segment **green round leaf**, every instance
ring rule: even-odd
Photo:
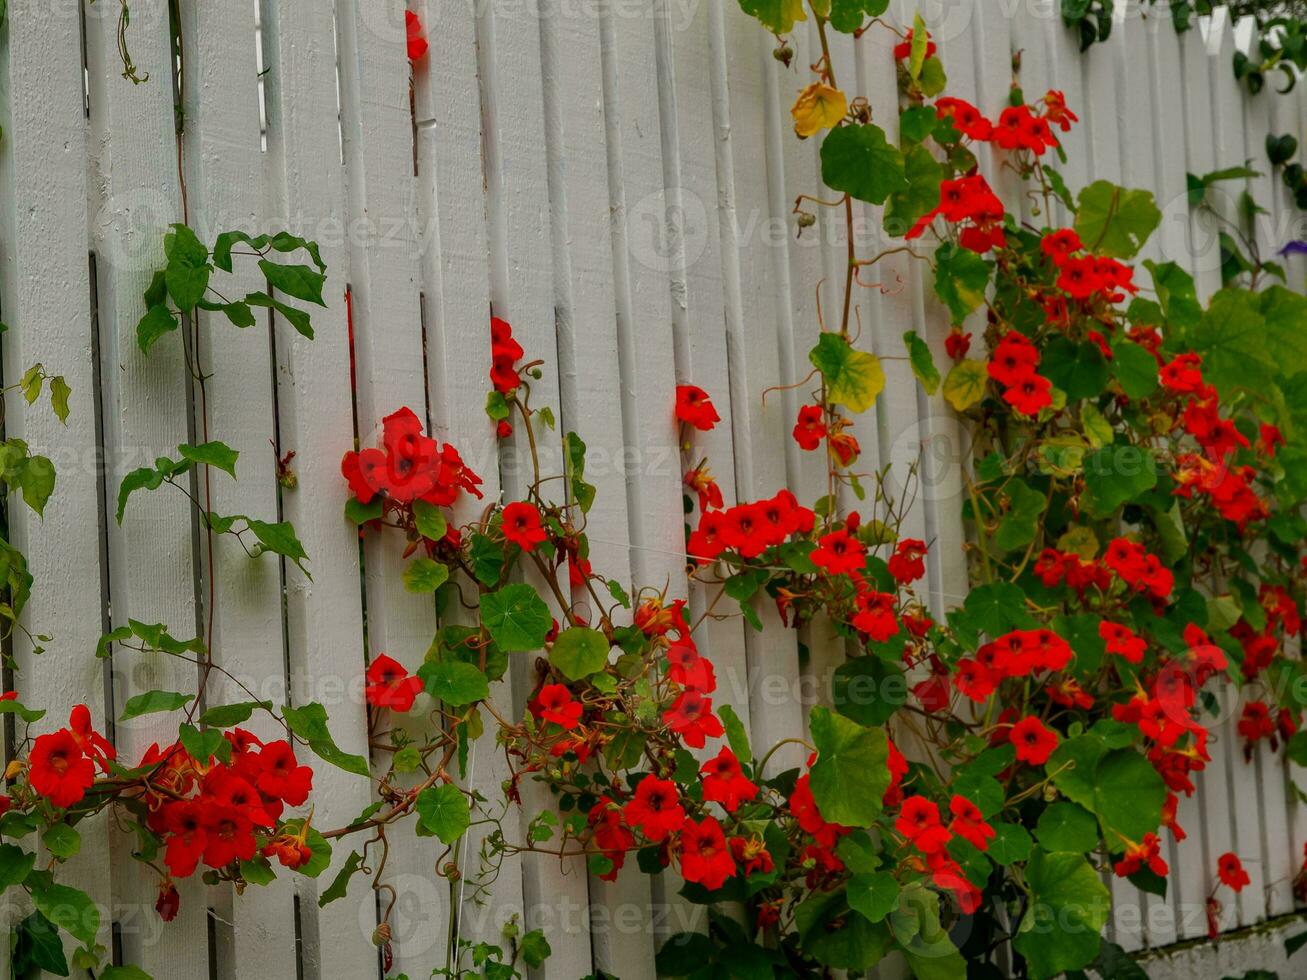
[[[1155,487],[1157,483],[1157,472],[1155,460],[1147,448],[1131,445],[1113,444],[1086,457],[1083,464],[1084,468],[1085,490],[1081,497],[1081,502],[1087,512],[1096,517],[1109,517],[1120,507]]]
[[[450,578],[448,566],[426,557],[419,557],[412,560],[404,570],[403,577],[405,588],[408,592],[419,594],[433,593]]]
[[[509,585],[496,592],[487,594],[481,599],[481,621],[498,646],[506,652],[522,652],[540,649],[553,622],[548,607],[531,586],[519,583]]]
[[[448,527],[446,518],[440,508],[423,500],[416,500],[413,505],[416,526],[419,533],[429,540],[438,541],[445,537]]]
[[[1106,754],[1098,763],[1094,772],[1094,808],[1103,827],[1109,848],[1114,852],[1123,849],[1123,840],[1113,835],[1113,831],[1132,842],[1140,842],[1146,834],[1157,831],[1167,791],[1164,782],[1146,758],[1132,749],[1120,749]]]
[[[610,647],[603,634],[593,629],[582,627],[573,627],[561,632],[549,652],[549,662],[568,679],[576,681],[602,670],[607,665]]]
[[[832,705],[838,713],[862,725],[871,726],[883,725],[906,701],[908,686],[902,668],[875,655],[851,658],[839,666],[833,674],[831,684]]]
[[[899,882],[889,872],[876,872],[868,874],[856,874],[850,880],[847,887],[847,896],[850,907],[861,914],[873,923],[881,922],[898,902],[900,890]]]
[[[997,823],[993,826],[995,834],[986,853],[990,859],[1002,866],[1025,860],[1029,857],[1033,843],[1029,833],[1020,824]]]
[[[425,663],[418,669],[418,676],[424,681],[427,691],[435,698],[452,707],[459,707],[483,700],[490,695],[486,676],[474,665],[459,661],[446,661],[435,663]]]
[[[890,784],[887,738],[883,729],[866,727],[822,707],[815,707],[810,714],[811,736],[818,750],[817,760],[811,768],[810,786],[821,814],[829,822],[855,827],[870,827],[882,811],[882,798]]]
[[[898,148],[888,143],[884,131],[872,124],[838,126],[828,134],[821,146],[822,180],[831,188],[871,204],[884,204],[891,193],[908,189],[903,155]]]
[[[1084,853],[1092,850],[1098,845],[1099,837],[1098,825],[1093,815],[1077,804],[1062,801],[1051,804],[1040,816],[1036,831],[1040,846],[1048,852],[1061,852]]]
[[[423,789],[417,798],[416,807],[421,827],[438,838],[444,844],[451,845],[459,839],[470,825],[470,807],[467,799],[457,787],[449,783]]]
[[[1032,896],[1013,943],[1026,959],[1032,976],[1040,980],[1046,980],[1066,971],[1083,968],[1093,961],[1099,950],[1100,934],[1110,912],[1111,902],[1108,890],[1084,856],[1079,854],[1052,853],[1036,848],[1026,867],[1026,879]]]
[[[1088,250],[1120,259],[1129,259],[1137,253],[1160,223],[1161,216],[1151,192],[1144,190],[1130,190],[1119,187],[1106,180],[1098,180],[1079,193],[1074,227]]]

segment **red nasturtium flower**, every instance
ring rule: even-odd
[[[1072,229],[1061,229],[1044,235],[1040,244],[1041,250],[1053,263],[1056,267],[1060,268],[1076,253],[1082,250],[1083,246],[1082,241],[1077,233]]]
[[[632,797],[623,808],[623,814],[628,825],[641,831],[650,842],[658,843],[680,830],[686,822],[686,813],[680,803],[678,791],[673,782],[650,775],[640,780]]]
[[[524,351],[520,344],[514,339],[510,325],[504,319],[493,317],[491,323],[491,341],[492,363],[490,378],[495,390],[505,395],[511,394],[520,385],[521,380],[515,363],[524,356]]]
[[[180,908],[180,896],[173,882],[169,879],[165,879],[160,885],[159,893],[156,903],[156,911],[162,921],[167,922],[174,920]]]
[[[865,635],[873,643],[883,643],[898,633],[899,625],[894,613],[895,595],[871,590],[864,590],[859,593],[856,600],[856,611],[850,620],[851,625]]]
[[[938,120],[949,120],[955,129],[964,136],[974,140],[987,141],[992,133],[992,125],[980,112],[977,107],[962,99],[950,97],[943,97],[934,102]]]
[[[797,421],[792,433],[795,440],[802,450],[809,451],[816,450],[820,445],[822,440],[826,435],[826,427],[824,423],[824,415],[822,407],[818,405],[804,405],[799,409]]]
[[[980,254],[1005,245],[1006,241],[1003,225],[1005,210],[1001,201],[993,192],[983,176],[978,174],[942,181],[940,189],[939,205],[921,217],[905,235],[908,240],[920,237],[937,216],[960,228],[958,242],[962,247]]]
[[[95,765],[84,753],[76,737],[67,728],[37,736],[29,758],[29,780],[33,788],[57,807],[66,808],[74,805],[81,800],[94,782]]]
[[[1022,149],[1031,151],[1038,156],[1060,144],[1046,119],[1034,114],[1028,105],[1005,107],[993,129],[993,141],[1002,148],[1011,150]]]
[[[971,341],[971,334],[954,327],[945,340],[946,353],[951,359],[958,360],[965,358],[970,349]]]
[[[701,431],[709,431],[721,420],[707,393],[702,388],[692,385],[678,385],[676,391],[675,417],[679,421],[688,424]]]
[[[481,479],[465,465],[457,450],[449,443],[442,446],[422,433],[422,423],[413,411],[405,407],[383,419],[382,447],[346,453],[341,464],[342,473],[359,502],[366,505],[379,495],[394,504],[408,505],[419,499],[437,506],[450,506],[464,490],[480,498]]]
[[[831,456],[843,467],[848,467],[857,459],[860,453],[860,445],[855,437],[846,428],[832,429],[828,434],[828,445]]]
[[[422,59],[428,53],[428,43],[425,37],[422,24],[417,14],[410,10],[405,10],[407,50],[409,59],[415,62]]]
[[[924,577],[925,573],[924,559],[928,550],[924,542],[917,539],[906,538],[900,540],[887,563],[889,572],[900,584],[905,585]]]
[[[404,666],[388,656],[381,654],[376,657],[369,666],[366,676],[368,682],[365,691],[367,702],[376,707],[384,707],[402,713],[412,709],[416,697],[423,689],[423,682],[418,677],[409,675]]]
[[[683,482],[687,488],[697,493],[700,512],[704,513],[710,510],[723,508],[724,500],[720,486],[704,463],[684,475]]]
[[[187,877],[193,874],[201,859],[207,843],[207,837],[204,826],[202,805],[195,801],[186,800],[173,803],[165,811],[164,828],[168,834],[164,860],[172,876]]]
[[[311,767],[299,764],[290,743],[282,740],[266,743],[258,757],[259,769],[255,784],[262,796],[278,799],[290,806],[300,806],[306,801],[311,790],[313,774]]]
[[[584,709],[582,704],[574,700],[568,688],[561,684],[550,684],[543,686],[532,705],[532,713],[542,721],[556,724],[569,732],[579,726]]]
[[[990,842],[996,835],[994,828],[985,820],[979,807],[969,799],[959,795],[955,795],[951,798],[949,810],[953,817],[948,829],[954,834],[966,840],[981,851],[987,850]]]
[[[303,836],[306,830],[298,834],[279,834],[262,848],[263,857],[276,857],[280,864],[292,870],[302,867],[312,858],[312,851]]]
[[[1059,736],[1043,724],[1038,718],[1032,716],[1021,719],[1013,726],[1008,736],[1016,751],[1016,757],[1022,761],[1032,765],[1043,765],[1059,744]]]
[[[705,801],[718,802],[729,812],[734,813],[740,803],[754,799],[758,794],[760,788],[744,776],[741,764],[731,748],[724,746],[716,757],[705,762],[701,769],[703,794]]]
[[[756,873],[767,874],[775,869],[774,860],[766,849],[764,841],[755,837],[732,837],[729,842],[731,854],[734,860],[741,869],[746,878]]]
[[[533,551],[535,547],[546,540],[547,534],[542,524],[540,513],[535,506],[525,502],[515,502],[507,505],[503,510],[502,527],[505,538],[527,552]]]
[[[667,676],[669,680],[687,690],[692,690],[705,695],[710,694],[716,689],[717,683],[713,666],[709,660],[701,656],[692,638],[687,635],[678,638],[669,644],[665,653],[667,661]]]
[[[685,743],[692,748],[703,748],[708,737],[717,738],[724,734],[724,729],[720,721],[711,711],[712,699],[703,697],[698,691],[686,690],[679,696],[670,709],[663,713],[663,722],[674,732],[681,736]]]
[[[1237,855],[1231,852],[1227,852],[1218,858],[1218,876],[1220,881],[1237,893],[1250,884],[1250,877],[1244,868],[1240,859]]]
[[[608,871],[600,875],[601,880],[614,881],[624,864],[627,851],[635,847],[636,841],[635,835],[624,824],[622,811],[610,797],[604,796],[588,812],[588,821],[594,843],[612,863]]]
[[[1057,126],[1064,132],[1069,132],[1073,123],[1079,122],[1078,116],[1068,108],[1063,91],[1058,90],[1049,90],[1044,97],[1045,115],[1049,122]]]
[[[922,796],[911,796],[904,801],[895,824],[896,831],[909,840],[924,854],[932,854],[942,850],[953,836],[952,832],[941,823],[938,806],[932,801]]]
[[[1147,648],[1146,641],[1129,628],[1123,625],[1104,620],[1099,625],[1098,631],[1106,646],[1106,652],[1121,656],[1133,665],[1141,663]]]
[[[1114,866],[1114,873],[1120,877],[1127,877],[1136,873],[1146,867],[1160,877],[1165,877],[1170,869],[1160,854],[1160,838],[1154,833],[1147,833],[1141,842],[1128,844],[1121,860],[1117,861]]]
[[[697,883],[710,890],[716,890],[735,874],[736,868],[722,828],[715,818],[707,816],[699,823],[686,819],[681,835],[680,859],[682,876],[688,881]]]
[[[824,535],[819,539],[817,548],[813,550],[810,556],[813,563],[822,568],[830,575],[838,575],[861,571],[866,563],[866,547],[846,530],[837,530]]]

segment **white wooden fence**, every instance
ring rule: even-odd
[[[547,362],[536,396],[588,441],[599,501],[589,521],[594,563],[612,577],[684,590],[681,466],[669,413],[676,382],[705,386],[728,422],[699,440],[729,500],[769,495],[785,482],[810,501],[822,478],[788,438],[795,396],[760,398],[762,389],[797,378],[817,330],[817,301],[832,309],[844,251],[834,225],[794,235],[792,198],[819,186],[818,145],[793,139],[787,110],[815,55],[815,38],[798,31],[792,71],[772,59],[773,41],[730,0],[409,0],[426,25],[432,51],[410,74],[400,0],[181,0],[182,71],[174,86],[166,0],[131,0],[130,48],[148,83],[120,78],[114,0],[11,0],[0,50],[0,288],[5,382],[38,360],[73,385],[69,425],[12,398],[5,427],[55,459],[60,481],[43,521],[11,507],[9,532],[38,580],[25,625],[55,637],[38,658],[21,634],[13,639],[18,689],[56,724],[81,700],[107,725],[132,693],[194,685],[186,665],[93,656],[99,634],[134,617],[187,635],[213,611],[213,657],[268,699],[325,703],[345,750],[367,753],[360,679],[367,654],[383,651],[416,667],[437,626],[433,608],[403,590],[394,549],[359,542],[342,517],[341,454],[401,404],[413,407],[486,478],[489,496],[522,490],[520,472],[492,438],[483,411],[490,309],[510,319],[529,354]],[[1303,94],[1246,96],[1231,75],[1230,54],[1251,37],[1221,17],[1178,37],[1164,12],[1123,11],[1111,41],[1081,55],[1050,0],[927,0],[921,10],[941,47],[952,90],[994,117],[1007,100],[1015,51],[1027,94],[1060,87],[1083,121],[1066,139],[1072,190],[1097,177],[1153,189],[1166,218],[1151,254],[1183,262],[1208,294],[1219,284],[1215,238],[1189,211],[1184,175],[1264,159],[1267,131],[1304,133]],[[196,438],[197,401],[177,342],[141,357],[133,333],[167,224],[181,219],[184,180],[191,224],[209,241],[221,229],[293,230],[321,243],[332,299],[310,344],[277,318],[241,332],[217,321],[202,330],[211,434],[242,451],[239,482],[214,482],[215,510],[293,521],[311,557],[313,576],[222,544],[209,561],[187,500],[158,494],[134,503],[120,528],[111,506],[123,473]],[[104,940],[126,961],[168,980],[377,977],[376,899],[360,877],[347,898],[318,910],[317,892],[332,875],[232,893],[190,882],[176,922],[157,921],[154,884],[127,855],[133,844],[103,824],[85,827],[74,881],[103,907]],[[670,882],[588,880],[583,866],[535,858],[506,865],[485,905],[434,877],[432,843],[399,833],[392,848],[396,972],[418,979],[443,963],[451,915],[465,938],[491,937],[514,912],[546,931],[554,952],[539,975],[572,980],[600,969],[627,980],[652,976],[656,943],[691,923]],[[1280,757],[1263,752],[1247,767],[1227,721],[1199,795],[1180,807],[1188,839],[1169,848],[1173,887],[1165,901],[1115,881],[1114,938],[1131,949],[1202,935],[1217,855],[1235,849],[1254,878],[1225,925],[1246,925],[1293,909],[1291,880],[1307,839],[1307,819]],[[907,531],[934,541],[928,586],[938,614],[964,593],[954,428],[942,403],[921,394],[901,361],[885,362],[890,384],[860,436],[867,458],[904,467],[922,458],[923,485]],[[841,652],[823,635],[759,634],[736,621],[711,624],[701,642],[758,744],[796,734]],[[900,354],[904,330],[922,331],[941,358],[947,322],[907,263],[880,271],[890,289],[860,298],[861,342],[882,354]],[[894,37],[874,28],[857,41],[839,36],[833,59],[844,88],[868,95],[880,125],[895,130]],[[318,766],[315,823],[340,826],[369,802],[364,781]],[[1268,213],[1257,228],[1264,249],[1301,236],[1299,211],[1270,176],[1251,182]],[[128,760],[175,733],[155,715],[115,727],[118,749]],[[501,761],[488,743],[474,756],[472,782],[497,796]],[[982,167],[1013,209],[1019,205],[1012,178],[982,153]],[[293,450],[298,489],[279,490],[274,460]],[[529,682],[524,664],[498,698],[519,710]],[[357,389],[352,393],[345,291],[352,293]],[[876,235],[877,209],[863,208],[866,236]],[[180,175],[175,109],[185,117]]]

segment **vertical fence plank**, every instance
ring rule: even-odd
[[[1197,24],[1180,36],[1180,54],[1182,65],[1182,92],[1187,172],[1199,175],[1209,173],[1221,166],[1215,159],[1210,101],[1212,65],[1201,30]],[[1216,236],[1216,228],[1212,217],[1200,209],[1190,208],[1187,251],[1198,297],[1204,303],[1220,286],[1220,252]]]
[[[729,129],[718,139],[713,111],[719,94],[709,41],[713,5],[693,4],[685,21],[677,11],[659,20],[660,96],[666,200],[666,244],[648,260],[665,255],[671,276],[671,311],[678,383],[699,385],[710,393],[722,421],[708,433],[691,432],[689,453],[682,459],[686,470],[706,459],[728,507],[738,500],[734,468],[733,417],[726,324],[727,256],[718,219],[718,157],[729,148]],[[713,663],[718,683],[716,706],[731,705],[748,729],[748,683],[743,620],[708,618],[696,635],[696,642]],[[703,585],[690,586],[691,615],[702,616],[715,592]]]
[[[782,125],[778,127],[787,147],[787,180],[780,200],[783,210],[795,272],[790,291],[794,310],[790,367],[783,366],[789,384],[797,382],[812,368],[808,354],[819,340],[820,330],[838,327],[848,270],[848,242],[851,235],[856,246],[865,235],[871,209],[862,202],[852,201],[852,229],[845,208],[818,206],[806,201],[803,209],[817,216],[814,227],[800,230],[789,212],[798,193],[813,194],[825,201],[838,201],[843,196],[821,182],[820,148],[825,132],[800,143],[791,130],[789,110],[800,80],[807,81],[811,76],[807,66],[821,54],[820,37],[813,23],[806,35],[794,34],[807,43],[807,51],[796,46],[793,64],[798,73],[780,72],[779,113]],[[812,706],[832,707],[834,672],[845,662],[850,645],[836,633],[832,619],[820,615],[800,630],[799,639],[807,651],[800,692],[805,733],[811,742],[810,715]],[[786,450],[791,487],[806,506],[827,495],[829,448],[824,442],[812,452],[801,450],[787,427]],[[857,41],[850,35],[828,30],[828,46],[837,84],[850,100],[859,95]],[[880,453],[875,426],[864,424],[856,429],[860,454],[854,470],[876,471]],[[796,422],[799,402],[814,402],[812,383],[795,391],[794,405],[786,405],[786,425]],[[867,510],[848,486],[839,486],[835,496],[842,510]],[[849,340],[860,349],[870,349],[869,332],[855,330]],[[855,288],[854,302],[861,312],[875,290]],[[795,75],[788,89],[784,83]]]
[[[547,166],[541,147],[545,145],[541,69],[540,26],[536,11],[490,5],[480,15],[478,36],[483,102],[485,161],[488,196],[490,294],[495,313],[509,319],[529,357],[543,359],[543,378],[532,385],[532,407],[546,406],[560,416]],[[554,953],[539,972],[545,978],[565,978],[590,972],[592,960],[591,946],[583,913],[589,897],[584,861],[572,859],[562,863],[546,855],[523,856],[523,885],[527,928],[543,927]],[[516,437],[509,443],[503,464],[504,491],[510,498],[524,497],[531,470],[523,438]],[[534,684],[530,662],[520,661],[513,664],[514,704],[520,713]],[[535,813],[551,799],[541,785],[533,783],[523,786],[522,833]]]
[[[1079,50],[1078,35],[1065,25],[1060,16],[1056,5],[1051,5],[1045,20],[1045,33],[1052,60],[1052,85],[1064,94],[1067,105],[1081,120],[1066,133],[1056,132],[1068,156],[1065,164],[1058,163],[1069,190],[1074,195],[1098,177],[1091,169],[1090,130],[1085,120],[1092,107],[1086,92],[1086,74],[1088,67],[1085,57]],[[1028,92],[1028,99],[1042,96],[1044,92]]]
[[[103,430],[107,460],[105,480],[112,626],[124,626],[128,619],[165,624],[178,636],[192,636],[199,624],[195,591],[194,515],[187,496],[168,487],[133,499],[120,526],[114,519],[119,484],[126,473],[163,455],[175,457],[177,445],[190,441],[190,385],[181,335],[166,336],[146,357],[137,346],[135,325],[145,312],[142,294],[154,269],[163,265],[163,238],[169,224],[182,219],[177,164],[168,12],[165,0],[146,0],[133,6],[133,56],[151,81],[137,86],[123,78],[118,68],[117,10],[107,5],[86,11],[90,103],[96,215],[91,226],[97,258]],[[176,920],[153,935],[159,925],[147,913],[157,879],[126,853],[135,841],[122,840],[114,859],[123,867],[118,898],[137,920],[123,930],[124,959],[151,973],[198,979],[209,975],[205,890],[197,879],[181,884],[182,908]],[[120,707],[130,696],[152,690],[193,691],[199,677],[196,667],[180,660],[146,657],[119,648],[113,653],[114,703]],[[125,764],[135,764],[151,744],[171,745],[177,737],[174,718],[155,714],[117,733],[117,749]]]
[[[203,242],[211,245],[220,231],[237,230],[258,235],[263,201],[255,9],[250,3],[222,0],[210,4],[185,6],[181,28],[186,55],[183,62],[186,177],[195,229]],[[199,498],[206,508],[220,515],[239,514],[270,522],[278,521],[273,382],[267,325],[239,331],[222,314],[198,312],[196,364],[211,376],[196,393],[196,442],[222,440],[240,453],[237,481],[215,471],[199,474]],[[212,621],[212,660],[238,680],[212,673],[205,693],[207,706],[248,701],[250,692],[277,705],[285,701],[281,563],[271,552],[252,559],[233,536],[202,536],[202,593]],[[295,927],[293,880],[282,877],[267,887],[252,887],[235,902],[228,887],[220,895],[230,926],[220,947],[232,972],[244,978],[284,977],[296,970]],[[263,277],[247,258],[237,258],[233,278],[217,284],[232,299],[266,287]],[[262,712],[248,726],[259,738],[283,738],[285,732]]]
[[[1052,0],[1032,0],[1036,13],[1021,13],[1011,18],[1011,35],[1013,66],[1016,73],[1016,80],[1027,103],[1032,103],[1042,97],[1053,85],[1052,53],[1048,48],[1043,32],[1043,23],[1052,13]],[[1038,227],[1060,224],[1064,208],[1060,201],[1054,200],[1051,205],[1052,214],[1042,214],[1043,206],[1042,201],[1036,203],[1036,196],[1022,193],[1020,216]]]
[[[491,422],[478,409],[489,386],[489,302],[485,187],[483,178],[481,98],[477,74],[475,13],[469,6],[424,0],[416,8],[427,31],[431,53],[415,67],[420,212],[422,217],[422,264],[428,344],[428,402],[435,435],[453,444],[483,481],[484,501],[464,499],[454,511],[459,526],[478,520],[485,501],[499,498],[498,447]],[[514,855],[498,856],[498,873],[488,882],[481,872],[480,853],[492,828],[472,828],[456,855],[462,874],[456,891],[457,941],[499,943],[504,920],[523,912],[521,859]],[[470,749],[466,780],[468,787],[493,800],[510,772],[491,725],[485,733]],[[503,715],[513,714],[511,691],[506,681],[492,687],[492,703]],[[464,622],[460,612],[450,610],[451,621]]]
[[[896,504],[913,499],[920,489],[919,472],[921,457],[916,395],[917,384],[905,360],[883,360],[886,384],[875,406],[880,471],[888,469],[883,492]],[[913,281],[916,260],[902,253],[884,257],[864,274],[864,281],[879,283],[879,288],[867,291],[868,299],[861,307],[863,332],[869,335],[873,351],[883,358],[902,355],[902,334],[914,324]],[[864,35],[859,45],[858,89],[870,100],[872,115],[892,142],[897,142],[899,113],[895,62],[892,53],[899,37],[881,26]],[[865,242],[860,243],[862,257],[868,258],[899,243],[896,237],[883,229],[883,207],[872,210]],[[926,524],[921,506],[910,506],[902,515],[899,536],[927,540]]]
[[[348,208],[352,232],[349,247],[351,303],[357,385],[356,427],[362,446],[379,441],[381,420],[404,406],[425,422],[427,418],[425,367],[418,274],[418,241],[414,224],[416,199],[410,93],[410,68],[405,43],[404,2],[342,0],[336,5]],[[396,969],[416,972],[430,968],[433,951],[439,950],[449,927],[449,905],[438,882],[433,889],[430,877],[435,856],[407,822],[389,829],[389,858],[383,879],[396,890],[393,896],[382,895],[383,911],[393,901],[391,922]],[[436,621],[433,597],[408,593],[403,582],[404,558],[393,540],[371,534],[363,542],[368,659],[386,654],[414,672],[435,635]],[[406,720],[392,714],[392,722],[419,733],[429,722],[430,702],[423,695]],[[384,755],[374,768],[384,772],[390,759]]]
[[[948,609],[962,604],[967,593],[968,573],[967,564],[956,557],[965,551],[966,533],[963,525],[961,505],[964,492],[963,458],[967,450],[961,422],[943,397],[942,387],[929,396],[913,376],[920,422],[916,437],[919,444],[920,471],[918,498],[925,514],[927,553],[927,579],[917,587],[927,591],[927,605],[933,617],[942,622]],[[953,325],[948,311],[936,298],[925,265],[917,264],[912,320],[902,327],[915,330],[928,345],[936,365],[946,369],[951,362],[945,345]],[[968,75],[970,41],[954,35],[948,18],[927,23],[938,38],[938,52],[947,73],[952,68],[960,75]],[[900,338],[898,352],[906,356],[906,346]],[[896,126],[891,137],[898,137]]]
[[[624,396],[622,411],[624,442],[640,466],[625,470],[633,570],[638,585],[666,586],[669,598],[687,595],[680,457],[676,426],[667,420],[676,378],[674,329],[671,304],[671,270],[663,260],[650,257],[661,248],[660,210],[665,194],[661,104],[647,95],[658,90],[656,23],[672,14],[669,6],[657,4],[635,7],[610,4],[601,7],[610,203],[619,359]],[[652,884],[660,908],[679,921],[655,924],[654,939],[660,943],[670,931],[680,931],[703,919],[703,911],[676,897],[680,878],[666,872]],[[646,962],[636,974],[648,975],[651,966]]]
[[[720,210],[723,251],[730,253],[725,266],[727,280],[727,322],[736,459],[737,495],[749,501],[771,496],[785,481],[784,457],[775,450],[789,436],[781,398],[761,399],[762,389],[790,379],[780,379],[778,297],[774,290],[778,262],[786,261],[785,252],[770,245],[767,231],[772,217],[765,174],[760,162],[765,160],[767,93],[764,74],[773,63],[770,40],[753,20],[732,4],[710,23],[719,69],[727,74],[715,87],[718,134],[730,132],[730,143],[718,154],[723,206]],[[751,731],[758,746],[768,747],[802,730],[801,705],[787,696],[798,684],[798,660],[796,639],[782,628],[774,604],[763,601],[758,609],[767,637],[749,628],[746,633]],[[776,772],[802,763],[802,748],[787,744],[772,756]]]
[[[552,1],[540,19],[553,246],[557,339],[562,429],[576,431],[587,445],[587,478],[596,488],[595,504],[584,518],[593,569],[629,588],[632,580],[626,468],[634,462],[638,472],[643,461],[624,454],[623,416],[629,409],[623,403],[614,276],[608,131],[603,30],[596,10],[573,12]],[[641,928],[633,934],[626,931],[627,918],[612,915],[618,908],[650,909],[652,883],[628,862],[611,884],[591,875],[589,887],[593,902],[590,929],[596,967],[616,976],[649,976],[655,948],[651,931]],[[590,599],[578,598],[589,609]],[[583,101],[572,93],[587,93]]]
[[[41,363],[50,374],[62,375],[71,388],[67,426],[59,424],[46,395],[29,407],[17,390],[5,397],[4,436],[26,440],[32,451],[49,456],[56,468],[56,489],[39,519],[15,495],[7,506],[9,543],[25,555],[35,584],[19,630],[13,630],[14,686],[23,702],[48,709],[48,716],[33,727],[32,735],[64,725],[73,704],[86,703],[98,730],[111,728],[111,704],[106,704],[105,665],[93,655],[105,613],[100,545],[104,517],[97,478],[100,463],[88,245],[86,122],[83,109],[81,32],[76,11],[48,12],[34,5],[14,4],[0,29],[0,123],[5,139],[0,145],[0,317],[9,325],[3,342],[4,384],[13,386],[30,366]],[[110,926],[120,911],[112,906],[107,816],[80,823],[82,852],[60,876],[87,893],[101,911],[101,942],[107,944]],[[0,978],[11,975],[8,955],[0,957]],[[50,634],[39,655],[31,635]],[[15,925],[7,911],[4,931]]]
[[[282,4],[267,0],[261,5],[268,108],[268,213],[288,230],[318,240],[328,269],[328,307],[314,315],[316,339],[310,342],[278,317],[274,327],[280,449],[294,452],[298,489],[283,496],[283,518],[293,523],[313,564],[313,581],[288,566],[286,608],[292,703],[320,702],[328,709],[334,740],[345,752],[367,755],[367,725],[361,678],[365,669],[358,534],[341,514],[345,492],[338,461],[351,444],[354,423],[348,328],[344,299],[347,282],[346,213],[337,104],[334,11],[329,4]],[[375,895],[363,875],[351,880],[345,898],[318,909],[318,893],[334,878],[352,849],[364,846],[358,837],[335,840],[332,865],[317,882],[300,880],[300,912],[304,941],[304,974],[307,979],[379,976],[379,962],[369,938],[377,923]],[[366,780],[315,760],[314,822],[323,829],[348,825],[368,805],[371,794]]]
[[[798,25],[789,40],[795,54],[789,68],[774,59],[766,73],[766,151],[770,221],[767,234],[787,260],[777,264],[780,384],[793,385],[811,371],[808,353],[816,343],[819,330],[815,284],[829,274],[821,232],[836,229],[843,239],[844,209],[822,209],[808,202],[805,209],[823,211],[837,220],[823,229],[820,224],[800,234],[792,211],[797,194],[822,194],[816,149],[826,131],[805,140],[796,139],[790,109],[801,90],[813,76],[809,66],[821,57],[820,45],[811,43],[809,34]],[[812,383],[768,395],[781,398],[785,433],[784,444],[773,449],[784,455],[791,489],[806,506],[826,494],[825,447],[806,453],[789,434],[801,404],[812,402]],[[853,63],[841,56],[851,54],[843,36],[831,31],[832,60],[840,86],[852,86]],[[835,247],[836,261],[829,280],[837,303],[821,310],[825,318],[838,317],[847,262],[842,247]],[[828,319],[827,327],[837,326]]]

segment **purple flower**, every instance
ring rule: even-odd
[[[1294,240],[1287,243],[1278,253],[1281,257],[1286,257],[1290,255],[1302,255],[1307,254],[1307,241],[1299,240]]]

